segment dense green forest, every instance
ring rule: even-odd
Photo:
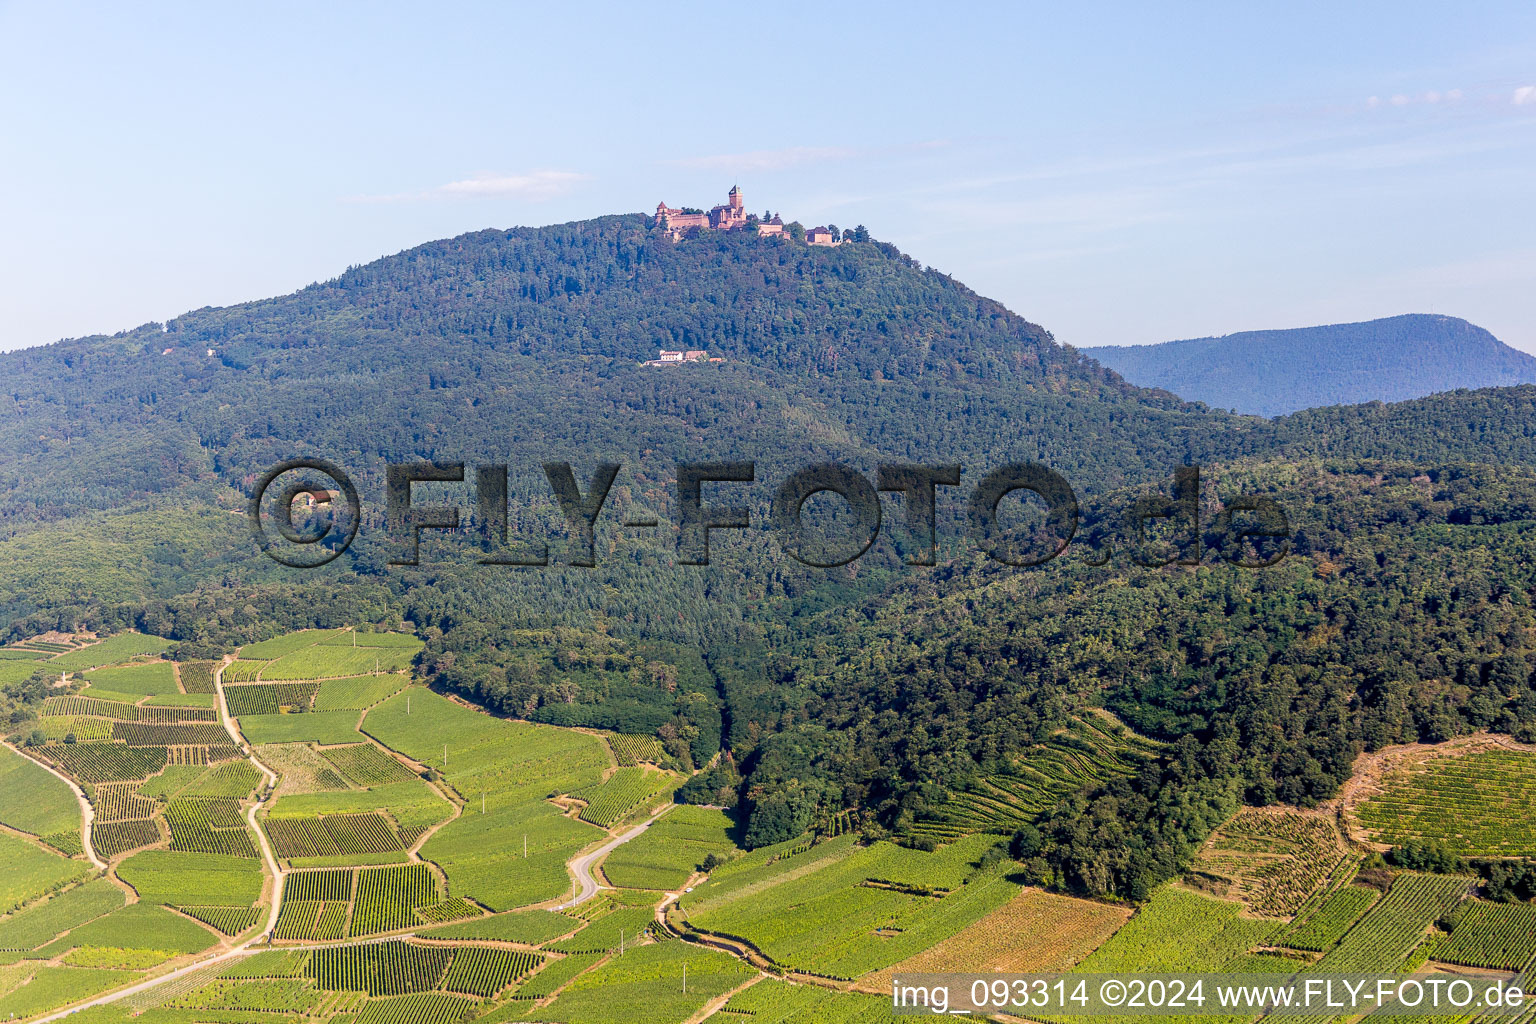
[[[1088,785],[1042,816],[1019,850],[1039,879],[1078,891],[1138,896],[1177,870],[1210,827],[1240,801],[1312,803],[1333,793],[1361,749],[1488,728],[1530,737],[1536,728],[1530,525],[1536,514],[1536,387],[1459,392],[1406,403],[1318,409],[1272,421],[1222,412],[1132,386],[1005,309],[877,241],[814,249],[789,240],[715,234],[674,244],[633,216],[541,228],[483,232],[425,245],[282,298],[186,314],[164,325],[0,355],[0,626],[13,638],[52,628],[137,628],[172,638],[181,657],[207,656],[300,626],[406,625],[427,639],[417,670],[434,686],[532,720],[656,734],[679,768],[711,767],[682,798],[739,804],[750,844],[772,843],[843,807],[900,836],[977,778],[1008,770],[1075,717],[1104,709],[1161,746],[1137,773]],[[892,502],[876,546],[847,567],[814,570],[785,557],[768,526],[773,491],[791,471],[820,460],[847,463],[871,479],[883,461],[963,465],[962,487],[940,489],[937,568],[903,565],[917,544]],[[320,570],[287,570],[256,552],[242,513],[254,480],[274,462],[298,456],[333,459],[363,492],[363,526],[353,548]],[[548,567],[487,566],[472,482],[418,486],[416,501],[459,506],[465,530],[423,537],[421,564],[401,567],[384,528],[384,465],[409,460],[508,464],[511,532],[552,540]],[[1083,507],[1078,540],[1063,558],[1032,570],[995,564],[975,552],[965,499],[982,473],[1018,461],[1041,461],[1068,477]],[[676,462],[754,460],[756,480],[710,498],[751,508],[753,528],[714,534],[710,566],[676,565]],[[1138,566],[1125,513],[1138,499],[1169,492],[1175,466],[1202,465],[1200,565]],[[622,463],[596,535],[596,568],[569,565],[565,525],[540,464],[569,460],[583,489],[598,461]],[[1288,516],[1288,557],[1269,569],[1243,569],[1222,561],[1221,513],[1241,494],[1271,497]],[[659,348],[702,348],[724,362],[663,368],[639,366]],[[632,512],[661,518],[652,532],[617,525]]]
[[[1292,329],[1243,332],[1222,337],[1172,341],[1154,345],[1098,347],[1082,351],[1137,384],[1168,390],[1188,399],[1253,415],[1276,416],[1308,408],[1375,401],[1396,402],[1452,390],[1536,384],[1536,358],[1506,345],[1484,329],[1452,316],[1410,314],[1364,322]]]

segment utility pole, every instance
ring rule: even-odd
[[[523,839],[523,858],[527,860],[527,835],[525,832]]]
[[[443,764],[446,769],[448,762],[448,749],[445,741],[444,746]]]
[[[686,961],[683,965],[682,990],[682,994],[686,995],[687,990],[686,987]]]
[[[482,816],[485,812],[485,793],[483,789],[482,794],[482,812],[481,810]]]

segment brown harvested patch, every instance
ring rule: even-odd
[[[1049,893],[1028,887],[1008,903],[939,944],[893,966],[860,979],[858,988],[887,993],[893,974],[955,971],[1020,973],[1062,971],[1074,966],[1108,939],[1131,915],[1131,909]]]

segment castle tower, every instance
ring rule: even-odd
[[[728,195],[728,205],[734,210],[739,210],[744,208],[744,203],[743,194],[738,185],[734,185]]]

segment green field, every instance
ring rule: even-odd
[[[118,875],[137,891],[142,901],[161,904],[207,906],[251,906],[260,898],[263,877],[259,860],[248,858],[148,849],[129,858],[118,867]]]
[[[737,849],[729,836],[735,822],[726,812],[714,809],[683,805],[674,808],[659,818],[641,835],[613,851],[602,863],[602,872],[612,884],[622,887],[666,890],[680,888],[711,853],[724,856]]]
[[[968,837],[930,854],[885,843],[857,848],[851,835],[812,845],[767,848],[733,862],[679,900],[691,927],[747,940],[780,965],[838,978],[852,978],[885,967],[936,944],[1007,902],[1020,890],[997,870],[977,871],[973,863],[996,840],[986,836]]]
[[[578,977],[546,1008],[538,1012],[532,1019],[569,1024],[634,1024],[639,1021],[682,1022],[706,1004],[746,981],[757,972],[728,954],[707,950],[687,943],[672,941],[643,946],[611,958],[602,966]],[[683,988],[684,964],[687,972],[687,988]]]
[[[343,744],[360,740],[356,727],[358,716],[355,711],[331,711],[294,714],[261,714],[244,716],[239,719],[240,728],[248,742],[254,745],[281,743],[308,742],[323,744]]]
[[[41,836],[72,832],[78,834],[81,825],[79,805],[68,785],[28,758],[7,748],[0,747],[0,822],[17,830]]]
[[[385,745],[438,769],[469,805],[463,815],[430,837],[422,855],[443,867],[451,895],[468,897],[498,911],[558,896],[570,884],[564,862],[602,833],[594,827],[565,818],[546,798],[552,792],[567,792],[595,784],[610,761],[600,739],[571,731],[502,720],[464,708],[422,688],[411,687],[368,712],[363,729]],[[525,839],[529,856],[521,857]]]
[[[387,674],[401,672],[409,668],[416,652],[407,648],[352,648],[319,645],[296,651],[269,664],[262,672],[263,680],[309,680],[375,674]]]
[[[336,638],[344,634],[346,630],[302,630],[244,646],[239,650],[240,659],[272,660],[301,649],[315,645],[329,638]]]
[[[120,947],[157,950],[173,953],[197,953],[207,948],[217,940],[208,930],[182,916],[155,904],[141,902],[123,907],[71,930],[67,935],[44,948],[43,952],[62,951],[80,947]]]
[[[1457,756],[1437,757],[1392,773],[1383,781],[1383,791],[1355,808],[1358,819],[1379,841],[1396,844],[1412,840],[1431,840],[1460,855],[1536,856],[1536,754],[1505,750],[1489,750]]]
[[[725,1024],[747,1020],[754,1024],[896,1024],[913,1018],[893,1014],[890,997],[840,992],[817,986],[765,979],[732,996],[721,1013],[709,1019]]]
[[[369,742],[324,749],[320,754],[341,775],[355,784],[369,788],[411,781],[417,777],[415,771]]]
[[[84,673],[82,677],[89,685],[85,696],[95,696],[97,691],[109,691],[141,698],[145,696],[173,694],[179,692],[176,682],[174,666],[169,662],[154,662],[150,663],[104,668]]]
[[[78,672],[109,665],[115,665],[143,655],[158,655],[171,645],[170,640],[130,631],[112,636],[102,641],[60,655],[45,663],[49,671]]]
[[[124,905],[126,898],[123,891],[105,879],[96,879],[63,891],[45,901],[36,904],[0,922],[0,950],[30,950],[49,943],[60,933],[118,909]]]
[[[39,966],[26,969],[30,976],[25,983],[0,997],[0,1016],[23,1018],[61,1007],[111,989],[137,976],[134,972],[55,966]]]
[[[362,710],[380,702],[409,684],[409,677],[401,672],[379,676],[366,675],[323,680],[319,685],[319,692],[314,703],[315,711],[325,711],[349,709]]]
[[[0,913],[6,913],[87,874],[91,868],[85,862],[72,860],[9,834],[0,833],[0,862],[6,867],[0,874]]]
[[[543,910],[529,910],[482,917],[424,931],[423,935],[438,939],[475,939],[504,941],[530,945],[542,945],[572,931],[581,923],[565,915]]]

